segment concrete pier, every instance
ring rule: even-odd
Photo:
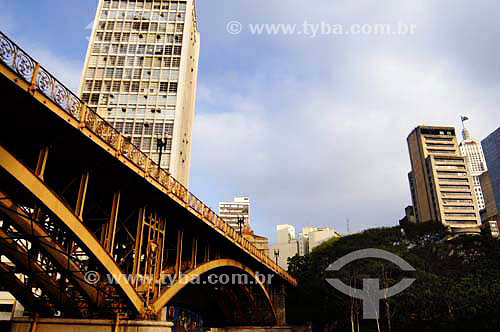
[[[68,319],[40,318],[35,321],[30,318],[15,318],[11,323],[11,332],[172,332],[173,323],[162,321],[141,321],[125,320],[117,322],[113,320],[81,319]]]

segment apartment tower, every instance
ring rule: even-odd
[[[219,202],[219,216],[227,222],[230,226],[239,231],[241,226],[242,230],[250,225],[250,202],[249,197],[235,197],[232,202]],[[243,222],[240,226],[239,219]]]
[[[441,127],[419,126],[411,132],[407,139],[412,170],[409,174],[411,192],[417,223],[437,222],[449,227],[455,232],[479,232],[480,220],[479,210],[474,190],[474,184],[466,157],[460,155],[454,127]]]
[[[100,0],[98,6],[86,57],[79,90],[82,99],[128,138],[134,144],[158,163],[161,155],[161,167],[168,170],[173,176],[187,187],[189,182],[189,172],[199,53],[200,37],[197,26],[195,0],[172,1],[164,0]]]
[[[481,144],[477,141],[473,139],[469,130],[465,125],[462,132],[463,140],[459,145],[460,151],[462,156],[466,157],[471,174],[473,182],[475,196],[478,203],[479,210],[485,209],[485,202],[483,193],[479,177],[482,174],[487,171],[486,163]]]

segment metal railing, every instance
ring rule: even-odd
[[[229,238],[243,247],[247,251],[290,282],[294,283],[294,279],[269,257],[260,251],[251,243],[235,230],[213,211],[166,171],[159,166],[136,146],[129,141],[117,130],[97,113],[95,109],[89,107],[77,96],[67,88],[45,69],[4,34],[0,31],[0,60],[35,89],[43,94],[69,115],[117,151],[129,161],[143,171],[145,176],[153,179],[168,192],[175,196],[197,213],[199,218],[219,229]]]

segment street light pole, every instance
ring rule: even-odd
[[[276,263],[278,266],[278,261],[280,253],[280,250],[278,249],[274,249],[274,254]]]
[[[158,164],[159,168],[161,168],[161,164],[162,154],[164,150],[166,150],[167,145],[167,141],[166,138],[157,138],[157,152],[159,153],[159,157]]]
[[[238,216],[238,220],[237,221],[239,228],[240,236],[242,233],[242,231],[244,223],[244,217],[242,216]]]

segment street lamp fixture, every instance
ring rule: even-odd
[[[162,155],[163,151],[166,151],[167,143],[167,139],[165,138],[157,138],[157,143],[156,141],[157,149],[158,154],[159,152],[159,157],[158,164],[161,169],[161,163]]]
[[[240,235],[242,234],[242,231],[244,223],[244,217],[242,216],[238,216],[237,223],[238,223]]]
[[[278,261],[280,253],[280,250],[278,249],[274,249],[274,254],[276,263],[278,266]]]

